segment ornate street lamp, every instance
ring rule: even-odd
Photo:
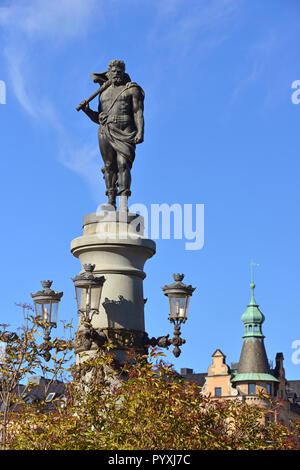
[[[172,344],[174,347],[173,353],[176,358],[181,354],[180,346],[182,346],[186,341],[180,337],[181,333],[180,328],[181,328],[181,324],[186,322],[188,316],[189,302],[195,288],[190,285],[187,285],[182,282],[184,278],[184,274],[173,274],[174,283],[169,285],[165,285],[162,289],[164,293],[169,299],[169,321],[174,324],[174,337],[169,340],[169,334],[158,338],[152,337],[151,340],[147,334],[144,339],[144,345],[157,346],[168,349]]]
[[[99,314],[100,303],[103,285],[105,281],[105,276],[95,276],[93,272],[95,268],[95,264],[85,264],[83,265],[85,272],[78,275],[72,279],[74,283],[77,306],[77,310],[83,325],[83,329],[78,334],[75,343],[75,353],[82,345],[86,351],[91,348],[93,340],[99,346],[103,345],[106,340],[106,336],[101,332],[96,331],[91,324],[92,318],[94,314]]]
[[[184,274],[173,274],[174,283],[169,285],[165,285],[162,289],[164,293],[169,299],[169,306],[170,310],[169,317],[170,322],[176,325],[178,324],[185,323],[187,319],[190,299],[195,289],[191,285],[187,285],[182,282],[184,278]]]
[[[78,314],[82,316],[85,321],[90,323],[92,319],[93,315],[99,313],[101,294],[103,285],[105,281],[104,276],[96,277],[93,273],[95,266],[94,264],[84,264],[85,272],[79,275],[72,279],[74,283],[77,305]]]
[[[180,346],[185,343],[185,340],[180,337],[181,333],[180,329],[182,323],[185,323],[187,319],[190,299],[195,289],[191,285],[187,285],[182,282],[184,278],[184,274],[173,274],[174,283],[169,285],[165,285],[162,289],[164,293],[169,299],[169,321],[174,324],[174,338],[169,341],[168,336],[159,338],[158,344],[163,347],[167,347],[171,344],[175,346],[173,353],[176,358],[181,354]]]
[[[41,346],[42,350],[45,351],[43,355],[46,361],[49,361],[51,357],[50,351],[51,347],[49,343],[50,341],[52,328],[56,328],[57,324],[57,320],[59,304],[64,292],[57,292],[51,289],[52,281],[46,280],[48,281],[41,281],[43,289],[35,293],[31,293],[31,298],[32,296],[34,302],[36,315],[37,320],[42,327],[44,332],[44,342]]]

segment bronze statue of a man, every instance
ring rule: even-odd
[[[82,109],[94,123],[100,124],[98,132],[99,145],[104,164],[103,171],[106,187],[106,194],[108,198],[108,204],[116,208],[116,195],[130,197],[131,177],[130,171],[135,157],[136,144],[143,142],[144,136],[144,119],[143,115],[144,105],[144,93],[141,87],[136,83],[131,81],[129,75],[125,73],[125,63],[120,60],[112,60],[108,66],[108,72],[100,74],[90,74],[95,82],[101,83],[101,88],[89,99],[81,103],[77,109]],[[98,111],[91,110],[88,103],[98,93],[99,99]]]

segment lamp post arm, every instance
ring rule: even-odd
[[[92,327],[90,331],[90,334],[92,341],[96,343],[98,347],[102,347],[107,341],[107,337],[103,331],[101,330],[98,331]]]
[[[52,348],[52,346],[50,343],[50,336],[49,332],[47,333],[46,333],[43,339],[44,339],[44,341],[40,346],[41,354],[47,363],[51,358],[51,356],[50,352]]]
[[[166,334],[168,335],[158,337],[157,339],[157,343],[156,345],[160,347],[168,349],[169,347],[172,343],[170,339],[169,338],[169,334]]]
[[[178,358],[181,353],[181,351],[180,346],[181,346],[186,343],[186,340],[180,337],[181,333],[180,326],[180,324],[176,324],[175,326],[174,324],[174,336],[171,341],[173,346],[175,346],[173,352],[174,356]]]
[[[180,324],[176,324],[178,325],[174,325],[174,334],[173,338],[169,338],[169,334],[155,338],[156,337],[149,338],[148,335],[145,338],[144,343],[145,345],[156,346],[167,349],[170,347],[169,346],[173,345],[174,347],[173,353],[175,357],[179,357],[181,353],[180,345],[181,346],[186,343],[186,340],[180,337],[181,333],[180,328]]]
[[[53,326],[53,325],[47,323],[43,325],[44,336],[43,338],[44,342],[40,345],[41,354],[47,363],[51,358],[51,356],[50,352],[53,347],[54,346],[50,343],[51,337],[51,330]]]
[[[96,343],[99,348],[103,346],[107,341],[107,337],[104,332],[100,329],[101,330],[97,330],[90,324],[92,323],[87,321],[83,323],[84,328],[78,331],[76,335],[76,339],[74,340],[72,344],[76,354],[82,351],[89,351],[92,347],[92,343]]]

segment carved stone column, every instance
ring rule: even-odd
[[[71,253],[80,260],[82,266],[86,264],[95,264],[94,275],[104,275],[105,279],[103,287],[99,314],[92,316],[92,327],[102,334],[104,333],[110,342],[116,347],[114,351],[117,360],[125,360],[127,350],[132,347],[139,351],[144,350],[143,342],[145,335],[143,281],[146,276],[144,269],[145,262],[155,254],[156,246],[154,241],[143,237],[143,218],[135,214],[124,212],[107,211],[107,212],[92,213],[84,216],[83,225],[83,235],[71,241]],[[88,342],[83,339],[81,345],[76,348],[78,362],[82,353],[87,350]],[[89,346],[90,353],[97,348],[97,344],[93,341]],[[78,334],[80,338],[80,324]]]

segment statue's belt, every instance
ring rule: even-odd
[[[114,123],[123,123],[132,121],[132,117],[129,115],[109,115],[103,112],[101,114],[100,112],[99,118],[100,124],[105,125],[105,124]]]

